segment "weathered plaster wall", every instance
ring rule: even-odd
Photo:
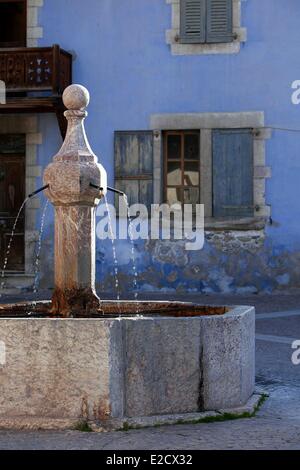
[[[203,250],[194,252],[185,250],[184,241],[158,241],[140,242],[136,243],[137,267],[139,274],[139,287],[141,291],[162,291],[169,293],[200,292],[204,293],[223,292],[233,292],[243,294],[262,292],[270,292],[299,286],[300,272],[300,250],[289,250],[285,245],[276,245],[267,237],[262,232],[233,232],[207,233],[205,246]],[[98,250],[97,255],[99,290],[106,292],[110,291],[114,292],[113,261],[111,253],[110,241],[105,241]],[[130,260],[131,253],[129,244],[120,241],[115,243],[119,254],[119,277],[123,295],[133,289],[133,266]],[[106,271],[106,263],[111,268]]]
[[[41,46],[58,43],[64,48],[75,52],[74,81],[82,83],[90,89],[92,97],[87,124],[87,130],[93,148],[100,157],[109,174],[109,183],[113,185],[113,130],[141,130],[150,128],[150,115],[166,113],[188,113],[264,111],[266,126],[300,128],[300,108],[291,104],[291,83],[299,78],[300,62],[298,47],[300,36],[299,24],[300,6],[298,0],[249,0],[242,3],[242,24],[247,30],[247,41],[242,43],[239,54],[191,56],[173,56],[165,38],[165,31],[171,28],[171,5],[164,0],[125,0],[119,3],[108,0],[44,0],[44,6],[39,9],[39,24],[43,29],[44,37],[38,41]],[[138,264],[140,289],[224,291],[268,291],[300,286],[299,260],[300,256],[300,202],[299,198],[300,164],[299,151],[300,133],[273,131],[271,139],[266,142],[266,164],[272,168],[272,177],[266,183],[266,202],[272,206],[273,225],[266,226],[266,234],[243,234],[227,234],[209,235],[203,251],[186,253],[182,249],[182,243],[154,242],[138,244]],[[53,116],[41,116],[40,131],[43,135],[43,145],[39,150],[39,163],[45,167],[61,143],[57,124]],[[113,289],[111,246],[99,241],[97,249],[98,280],[104,290]],[[129,243],[117,242],[117,251],[120,258],[121,282],[125,291],[132,285]],[[44,285],[50,284],[49,270],[52,262],[51,236],[53,220],[51,211],[47,218],[42,268]],[[106,275],[107,264],[111,271]]]

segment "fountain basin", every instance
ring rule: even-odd
[[[12,428],[47,429],[70,428],[80,421],[87,421],[109,429],[121,428],[123,422],[139,423],[144,419],[154,423],[158,416],[185,416],[203,411],[235,408],[245,405],[254,392],[255,326],[255,311],[253,307],[204,307],[188,304],[156,302],[140,302],[142,316],[131,314],[133,302],[121,302],[120,316],[115,313],[115,303],[103,302],[103,310],[109,312],[101,318],[25,318],[13,316],[7,318],[0,314],[0,428]]]

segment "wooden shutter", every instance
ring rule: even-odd
[[[206,0],[181,0],[180,23],[180,41],[183,43],[204,43],[205,41],[206,4]]]
[[[253,137],[251,129],[240,129],[236,130],[217,130],[213,132],[213,213],[214,217],[235,216],[242,217],[253,216],[254,212],[253,203]]]
[[[115,184],[116,188],[126,193],[130,204],[139,203],[145,204],[149,210],[153,200],[153,133],[150,131],[117,131],[115,134]]]
[[[232,9],[232,0],[207,0],[207,28],[206,41],[209,43],[221,43],[230,42],[233,40]]]

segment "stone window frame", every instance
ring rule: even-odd
[[[172,55],[192,55],[215,54],[235,54],[240,52],[241,43],[247,41],[247,29],[241,26],[241,3],[247,0],[233,0],[233,32],[236,36],[236,39],[229,43],[209,44],[206,43],[202,44],[184,44],[179,42],[180,32],[180,0],[166,0],[166,3],[171,5],[172,9],[172,28],[166,31],[166,41],[169,46],[170,44]]]
[[[38,24],[39,18],[39,9],[44,5],[44,0],[27,0],[27,47],[38,47],[38,39],[43,38],[43,28]]]
[[[0,115],[0,134],[25,134],[26,138],[25,171],[25,194],[27,195],[36,190],[36,178],[41,177],[42,169],[38,162],[38,145],[42,145],[42,134],[38,132],[38,118],[34,115],[29,115],[12,114],[8,115]],[[40,206],[40,202],[39,198],[34,198],[29,201],[25,207],[25,265],[23,274],[8,274],[5,278],[14,278],[16,283],[23,287],[31,287],[34,277],[35,255],[35,245],[39,237],[39,232],[36,228],[37,217]]]
[[[206,229],[260,229],[264,227],[267,221],[271,216],[271,206],[267,204],[265,199],[266,179],[271,178],[271,168],[266,165],[266,140],[271,138],[271,129],[265,128],[264,117],[264,112],[238,112],[234,113],[218,113],[160,114],[150,115],[150,128],[154,134],[153,159],[154,197],[154,204],[161,204],[163,200],[163,164],[164,160],[163,149],[163,132],[169,130],[200,130],[200,199],[205,207],[205,223]],[[259,208],[252,217],[236,218],[214,218],[212,211],[212,130],[217,129],[238,129],[241,128],[253,128],[253,154],[254,170],[253,179],[254,205]]]

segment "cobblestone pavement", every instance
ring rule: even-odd
[[[215,297],[207,296],[188,296],[189,301],[198,301],[202,303],[252,304],[257,306],[257,384],[271,394],[255,418],[205,424],[167,426],[122,432],[96,433],[83,433],[71,431],[61,432],[22,432],[0,431],[0,449],[95,449],[99,450],[166,449],[174,450],[209,449],[300,449],[300,366],[293,365],[291,360],[292,350],[291,345],[294,339],[300,339],[300,294],[287,295],[257,296],[240,297],[224,296]],[[151,295],[154,300],[164,296]]]

